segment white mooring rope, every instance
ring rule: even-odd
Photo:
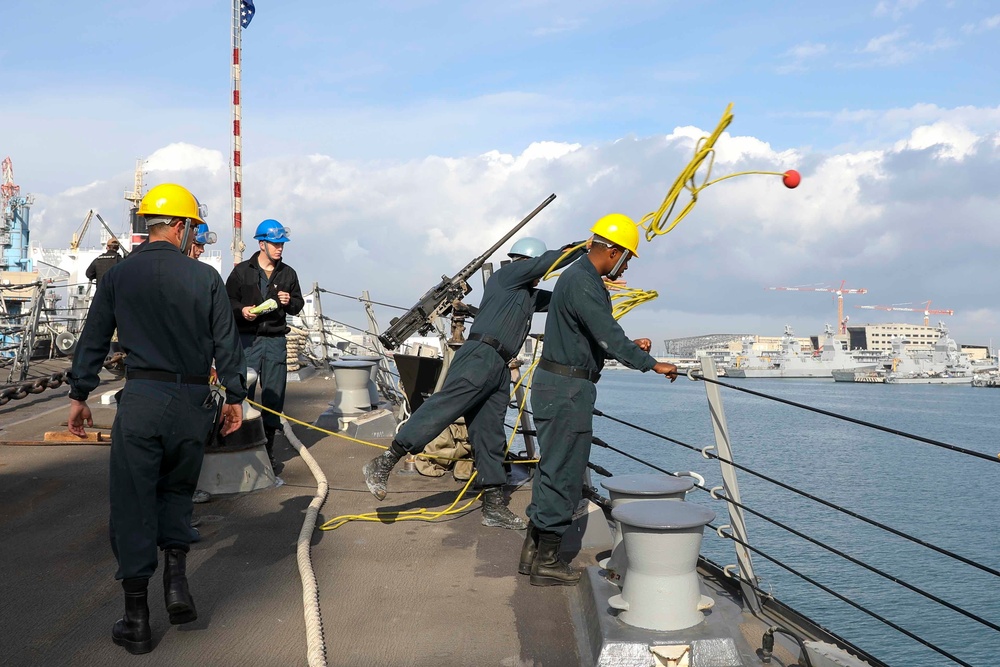
[[[328,484],[325,474],[307,449],[295,435],[288,420],[281,418],[285,436],[306,463],[317,482],[317,491],[307,509],[305,518],[297,541],[297,560],[302,586],[307,645],[307,659],[309,667],[327,667],[326,651],[316,578],[310,559],[310,542],[316,526],[318,513],[328,494]]]

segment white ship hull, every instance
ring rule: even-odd
[[[943,376],[913,377],[895,377],[890,374],[885,379],[885,384],[940,384],[959,385],[963,384],[970,385],[973,379],[972,375],[964,376]]]

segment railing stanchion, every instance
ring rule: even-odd
[[[732,450],[721,397],[718,386],[712,382],[704,382],[710,410],[726,497],[742,505],[735,468],[728,462],[735,462]],[[744,598],[752,610],[758,614],[762,609],[756,586],[758,581],[754,572],[750,552],[743,544],[750,544],[747,533],[742,510],[738,505],[727,503],[733,534],[737,539],[734,544],[741,577],[741,587]],[[701,356],[700,361],[704,378],[714,381],[718,379],[714,360],[708,356]]]
[[[318,282],[314,282],[312,291],[313,293],[313,321],[309,327],[314,332],[318,334],[319,341],[322,351],[320,357],[324,365],[323,372],[329,372],[329,367],[327,363],[329,360],[329,354],[327,344],[326,330],[323,321],[323,317],[321,301],[321,293]]]
[[[528,411],[522,411],[520,415],[518,427],[522,435],[526,450],[526,454],[529,459],[537,459],[539,453],[533,433],[534,428]],[[511,369],[511,383],[517,385],[514,394],[516,405],[524,405],[526,389],[524,383],[518,384],[521,374],[521,370],[519,366]]]

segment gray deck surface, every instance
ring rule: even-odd
[[[0,447],[0,665],[305,665],[306,647],[301,588],[294,549],[305,511],[315,492],[315,483],[306,465],[279,434],[275,452],[284,463],[283,486],[195,505],[203,540],[192,546],[188,571],[200,618],[187,626],[170,626],[163,605],[159,570],[150,583],[150,606],[155,648],[149,655],[133,656],[111,643],[110,628],[123,611],[123,598],[107,536],[108,498],[108,447],[101,445]],[[515,571],[523,532],[483,527],[478,502],[464,515],[433,523],[410,521],[391,524],[356,521],[331,532],[315,532],[312,549],[330,665],[497,665],[512,667],[575,665],[579,663],[566,588],[534,588]],[[379,450],[295,426],[294,430],[323,468],[331,488],[319,520],[380,509],[447,506],[462,486],[449,475],[435,479],[414,474],[392,476],[387,499],[379,504],[365,488],[359,468]],[[64,430],[69,405],[65,386],[0,407],[0,441],[41,439],[45,430]],[[318,375],[303,383],[288,383],[287,413],[311,423],[333,395],[333,382]],[[103,383],[90,402],[96,426],[110,425],[115,410],[99,405],[99,392],[120,387],[118,382]],[[527,486],[513,494],[511,508],[522,513],[530,497]]]

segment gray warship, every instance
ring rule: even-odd
[[[780,351],[774,356],[765,360],[752,350],[752,341],[744,340],[743,349],[735,364],[725,369],[725,377],[736,378],[831,378],[834,372],[847,369],[867,368],[873,370],[879,366],[878,360],[866,351],[852,352],[847,350],[846,343],[837,339],[831,325],[826,325],[821,347],[818,354],[803,353],[799,342],[795,337],[791,327],[786,326],[782,337]]]
[[[962,354],[956,341],[952,338],[944,322],[938,322],[939,336],[929,350],[907,350],[905,337],[896,336],[891,339],[891,352],[885,362],[878,369],[862,368],[845,369],[834,373],[834,380],[840,382],[883,383],[888,384],[935,384],[968,385],[973,383],[977,371],[988,372],[992,367],[976,368],[970,361],[967,355]]]

